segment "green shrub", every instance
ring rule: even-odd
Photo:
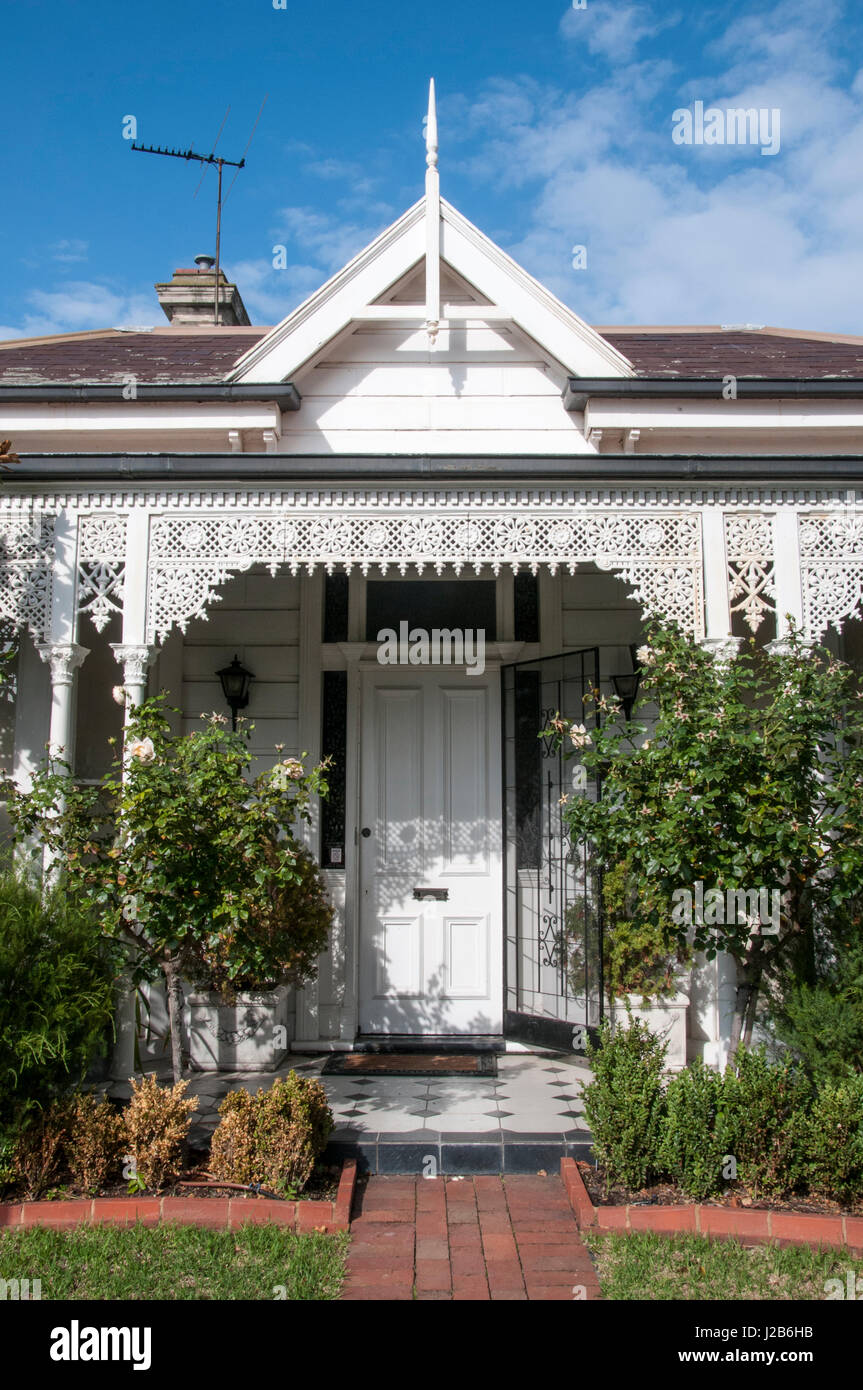
[[[183,1080],[171,1087],[161,1087],[151,1074],[139,1081],[131,1080],[132,1096],[123,1118],[122,1138],[126,1152],[134,1162],[137,1177],[145,1187],[157,1190],[178,1176],[182,1171],[192,1112],[197,1108],[197,1099],[184,1097],[188,1082]]]
[[[790,1061],[771,1063],[762,1048],[738,1053],[736,1073],[726,1076],[727,1115],[729,1152],[737,1159],[737,1178],[757,1196],[780,1196],[795,1189],[805,1177],[803,1153],[807,1123],[806,1110],[811,1092],[809,1084]]]
[[[243,1089],[230,1092],[219,1107],[220,1122],[213,1134],[209,1167],[212,1177],[243,1184],[259,1183],[283,1195],[303,1189],[311,1175],[315,1161],[323,1151],[333,1127],[333,1121],[323,1086],[317,1080],[301,1078],[292,1070],[286,1078],[278,1078],[269,1089],[261,1089],[253,1096]]]
[[[773,1006],[773,1031],[799,1057],[806,1072],[817,1082],[863,1074],[863,945],[858,924],[855,938],[848,929],[835,932],[832,957],[827,963],[819,962],[817,978],[813,981],[790,980]]]
[[[32,1111],[47,1105],[79,1082],[106,1041],[113,1018],[115,966],[112,953],[91,919],[54,890],[43,902],[35,885],[11,872],[0,875],[0,1132],[14,1133]]]
[[[823,1083],[815,1096],[807,1120],[805,1142],[806,1173],[810,1187],[816,1194],[847,1201],[863,1196],[863,1076],[859,1075],[843,1081]]]
[[[723,1184],[723,1159],[728,1153],[729,1138],[726,1117],[726,1081],[723,1075],[706,1067],[700,1057],[669,1081],[666,1091],[666,1107],[659,1160],[663,1170],[690,1197],[700,1201],[721,1191]]]
[[[630,1017],[628,1027],[618,1027],[613,1033],[607,1021],[601,1026],[599,1046],[587,1046],[595,1078],[584,1089],[585,1115],[594,1139],[594,1153],[604,1168],[608,1183],[622,1183],[633,1191],[642,1188],[658,1171],[664,1100],[662,1081],[667,1045],[636,1018]]]

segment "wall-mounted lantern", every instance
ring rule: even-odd
[[[637,648],[632,644],[629,649],[633,669],[630,673],[614,675],[611,678],[615,691],[620,701],[626,720],[631,720],[633,709],[638,697],[641,677],[641,672],[637,659]]]
[[[255,676],[243,667],[236,655],[230,665],[223,668],[217,672],[222,688],[224,697],[231,710],[232,716],[232,728],[236,732],[238,711],[248,707],[250,683]]]

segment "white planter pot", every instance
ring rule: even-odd
[[[630,995],[619,1001],[615,1001],[612,1010],[614,1027],[626,1027],[628,1022],[627,1003],[633,1017],[642,1021],[652,1032],[667,1041],[666,1070],[672,1072],[683,1070],[687,1063],[687,1010],[689,1006],[689,996],[681,991],[672,996],[643,1005],[641,995]]]
[[[189,1027],[191,1069],[201,1071],[276,1071],[288,1052],[288,986],[282,986],[270,992],[239,994],[235,1003],[227,1005],[213,992],[193,994],[186,997],[190,1012]]]

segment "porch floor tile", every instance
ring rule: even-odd
[[[293,1069],[308,1077],[319,1077],[326,1091],[336,1124],[330,1140],[334,1156],[352,1146],[372,1171],[394,1172],[397,1161],[407,1163],[406,1173],[424,1172],[424,1148],[440,1157],[440,1146],[456,1144],[467,1155],[475,1141],[476,1172],[490,1172],[491,1144],[503,1159],[504,1145],[541,1143],[546,1155],[550,1143],[557,1142],[562,1158],[574,1140],[588,1145],[590,1137],[583,1114],[582,1089],[592,1076],[584,1058],[540,1052],[499,1055],[497,1078],[467,1078],[437,1077],[409,1078],[320,1075],[327,1055],[289,1055],[278,1073],[192,1074],[187,1092],[200,1098],[201,1106],[194,1118],[192,1140],[207,1140],[218,1118],[216,1110],[226,1092],[242,1085],[253,1093]],[[529,1171],[527,1151],[515,1162],[519,1172]],[[114,1083],[109,1091],[119,1095],[125,1087]],[[378,1154],[386,1145],[388,1152],[378,1167]],[[398,1154],[388,1145],[399,1145]]]

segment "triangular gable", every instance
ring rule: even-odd
[[[424,197],[239,359],[229,379],[239,383],[288,381],[332,340],[370,312],[386,313],[387,297],[413,269],[423,275],[426,250],[426,203]],[[572,377],[630,377],[636,375],[629,361],[446,201],[441,199],[441,261],[476,290],[477,318],[482,318],[483,301],[499,322],[502,314],[555,358]]]

